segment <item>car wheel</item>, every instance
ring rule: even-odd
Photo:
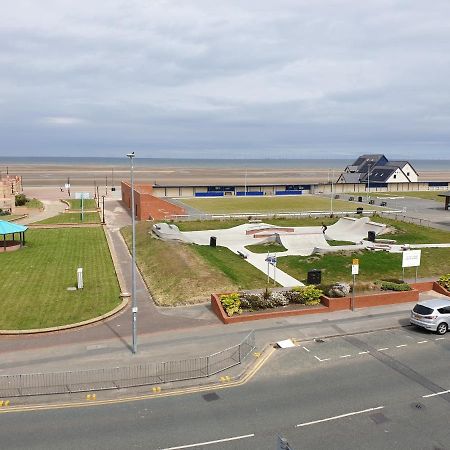
[[[443,335],[447,332],[448,328],[447,324],[444,322],[443,322],[438,325],[436,330],[437,334],[442,335]]]

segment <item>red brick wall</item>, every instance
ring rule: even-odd
[[[155,219],[156,220],[169,218],[174,215],[182,215],[186,214],[184,208],[174,205],[167,201],[150,194],[153,192],[152,186],[148,185],[136,185],[134,194],[135,202],[136,219],[139,220]],[[122,201],[126,208],[131,209],[131,190],[130,186],[127,182],[121,181]]]

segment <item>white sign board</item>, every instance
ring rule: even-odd
[[[80,193],[75,193],[75,199],[89,199],[90,197],[90,193],[88,192],[82,192]]]
[[[402,265],[403,268],[408,267],[416,267],[420,266],[421,256],[421,250],[408,250],[403,252],[403,256]]]
[[[352,264],[352,275],[358,275],[359,273],[359,265]]]
[[[84,285],[83,280],[83,270],[82,268],[78,268],[77,271],[77,288],[79,289],[83,289]]]
[[[69,183],[65,183],[65,188],[68,189],[70,188],[70,184]]]

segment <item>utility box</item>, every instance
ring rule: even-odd
[[[363,207],[359,207],[357,208],[356,209],[356,213],[358,214],[362,214],[363,212]]]
[[[216,237],[212,236],[210,238],[210,247],[216,247],[217,239]]]
[[[77,271],[77,288],[79,289],[83,289],[84,286],[83,281],[83,268],[78,268]]]
[[[368,240],[372,242],[375,242],[376,236],[375,231],[368,231]]]
[[[312,284],[316,285],[321,284],[321,270],[315,269],[311,269],[313,270],[308,271],[307,276],[307,284]]]

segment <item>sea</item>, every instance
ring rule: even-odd
[[[135,166],[159,168],[169,167],[192,168],[215,168],[219,167],[230,168],[261,168],[282,169],[303,168],[301,169],[315,168],[319,169],[334,168],[342,169],[353,162],[353,159],[229,159],[173,158],[134,158]],[[10,165],[83,166],[119,167],[130,164],[127,158],[108,157],[16,157],[0,156],[0,168]],[[409,161],[417,171],[450,171],[450,159],[410,159]]]

